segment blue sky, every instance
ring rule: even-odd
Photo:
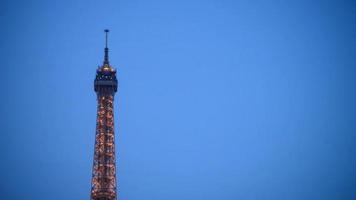
[[[1,79],[0,120],[0,194],[5,199],[64,199],[68,200],[89,199],[95,128],[96,98],[93,88],[96,67],[103,62],[104,28],[111,29],[109,38],[110,62],[118,70],[119,88],[115,101],[115,121],[119,200],[161,199],[208,200],[245,200],[356,199],[356,193],[356,30],[355,26],[356,4],[352,1],[201,1],[197,0],[183,1],[141,1],[0,1],[0,36]]]

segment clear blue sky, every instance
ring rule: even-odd
[[[115,108],[116,140],[119,200],[315,200],[356,199],[356,1],[300,1],[261,1],[212,1],[208,0],[146,1],[9,1],[0,2],[0,74],[1,95],[0,102],[0,189],[1,199],[16,200],[44,199],[49,200],[85,200],[89,198],[96,115],[96,97],[93,88],[96,67],[103,62],[104,28],[110,28],[110,62],[117,69],[120,87],[116,97]]]

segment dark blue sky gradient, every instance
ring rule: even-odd
[[[119,200],[281,200],[333,200],[356,199],[356,1],[312,1],[308,0],[282,1],[211,1],[207,0],[147,1],[128,0],[124,1],[0,1],[0,60],[1,64],[0,133],[0,198],[10,200],[68,200],[89,199],[96,115],[96,96],[93,90],[93,82],[96,68],[103,60],[104,37],[103,28],[111,29],[109,41],[111,64],[117,68],[120,87],[115,102],[118,184]]]

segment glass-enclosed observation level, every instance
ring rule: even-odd
[[[97,69],[96,77],[94,82],[94,86],[95,92],[99,92],[104,90],[107,91],[108,89],[114,92],[116,92],[118,83],[116,76],[116,70],[110,66],[106,64],[101,67]]]

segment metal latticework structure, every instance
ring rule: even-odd
[[[96,77],[94,83],[94,88],[97,95],[97,100],[98,104],[97,109],[97,119],[96,126],[95,143],[93,167],[92,179],[91,196],[91,200],[116,200],[116,185],[117,187],[116,178],[115,149],[114,128],[114,120],[113,109],[114,97],[117,87],[116,70],[109,65],[107,39],[108,30],[105,30],[106,34],[106,42],[104,62],[102,66],[97,69]]]

